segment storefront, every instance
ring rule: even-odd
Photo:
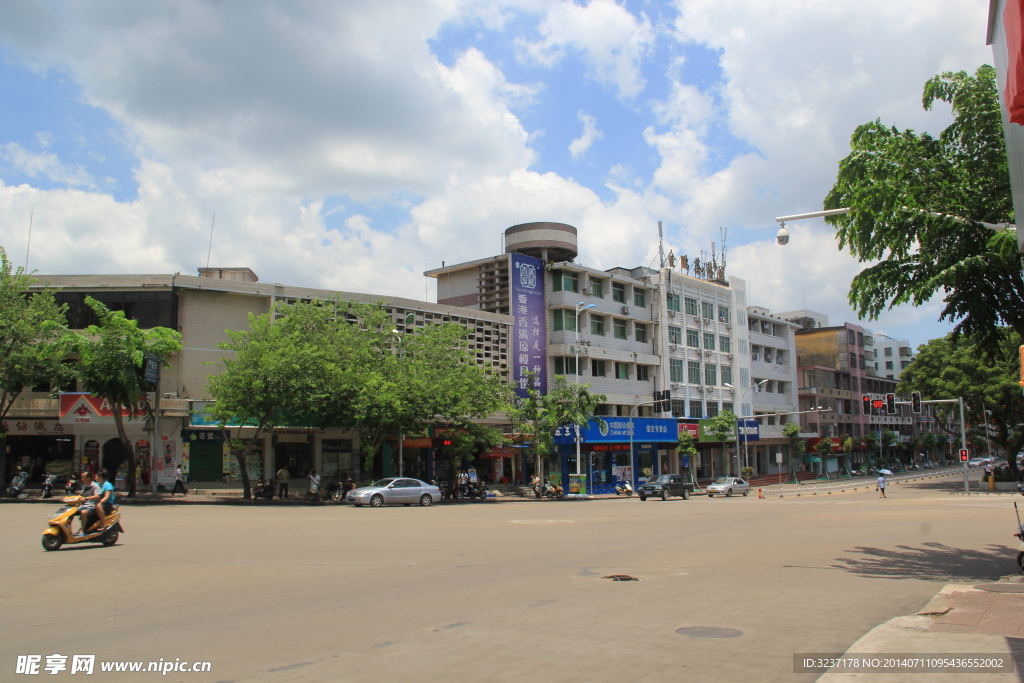
[[[127,455],[118,435],[111,404],[105,399],[86,393],[61,393],[58,421],[64,431],[74,430],[72,469],[75,471],[105,469],[115,478],[115,486],[120,490],[127,489]],[[136,477],[136,486],[142,486],[144,481],[150,481],[152,465],[151,461],[153,434],[146,430],[145,409],[147,396],[140,396],[139,402],[129,408],[121,408],[124,430],[136,456],[136,471],[131,475]],[[147,399],[151,402],[155,399],[151,393]]]
[[[616,483],[629,481],[635,486],[661,473],[676,445],[677,435],[676,421],[672,419],[647,418],[594,417],[582,431],[570,426],[556,430],[554,439],[561,461],[560,473],[562,482],[569,482],[569,475],[577,472],[576,441],[579,437],[581,460],[578,471],[587,478],[586,492],[593,494],[614,493]],[[632,457],[630,451],[630,427],[633,431]]]
[[[8,467],[9,471],[3,474],[5,483],[10,481],[15,469],[19,467],[30,474],[29,484],[40,483],[46,474],[65,475],[70,473],[74,465],[75,442],[72,425],[65,425],[53,418],[13,418],[3,421],[2,427],[7,436],[6,443]]]

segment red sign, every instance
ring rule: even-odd
[[[696,440],[699,440],[700,436],[699,424],[678,423],[678,433],[689,432],[692,437]]]
[[[94,396],[88,393],[61,393],[60,398],[59,422],[67,424],[114,424],[112,404],[109,400]],[[145,416],[145,395],[140,395],[138,402],[130,408],[121,407],[121,415],[125,418],[136,418]]]
[[[506,448],[495,448],[481,453],[479,457],[485,459],[511,459],[513,456],[513,450]]]
[[[629,451],[630,448],[629,444],[614,443],[598,443],[594,444],[588,444],[587,449],[593,451]]]

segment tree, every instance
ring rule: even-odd
[[[930,341],[920,347],[917,359],[903,372],[899,388],[901,392],[920,391],[925,399],[954,399],[963,396],[965,419],[970,424],[990,427],[991,441],[1009,454],[1008,465],[1014,476],[1020,476],[1014,456],[1024,448],[1024,403],[1018,383],[1020,337],[1014,330],[999,327],[996,345],[991,347],[987,334],[983,340],[977,336],[963,336],[954,342],[952,335]],[[939,424],[946,434],[959,440],[959,407],[956,403],[934,404]]]
[[[890,460],[892,457],[892,447],[899,443],[899,435],[894,431],[887,428],[883,428],[882,433],[882,445],[886,455]]]
[[[676,450],[679,455],[689,458],[689,463],[688,472],[690,475],[690,480],[696,483],[696,478],[694,474],[695,459],[698,453],[693,435],[687,430],[678,431]]]
[[[122,311],[112,311],[95,299],[87,296],[86,303],[96,314],[99,324],[89,326],[76,340],[80,377],[87,391],[110,402],[122,453],[128,464],[128,497],[134,496],[136,492],[135,460],[134,449],[125,432],[123,410],[129,410],[129,419],[135,419],[138,414],[137,408],[141,396],[145,404],[147,419],[156,419],[144,398],[145,389],[144,372],[147,356],[156,356],[163,361],[181,350],[181,335],[176,331],[162,327],[155,327],[145,330],[139,329],[137,321],[127,318]],[[117,459],[111,469],[113,477],[121,462]]]
[[[937,100],[951,104],[955,120],[937,137],[883,125],[880,120],[860,125],[851,136],[851,153],[840,162],[837,180],[824,202],[825,209],[851,208],[853,212],[825,219],[835,227],[840,249],[847,248],[861,263],[873,263],[853,279],[848,299],[862,318],[874,319],[887,308],[908,302],[918,306],[940,293],[945,304],[939,319],[955,322],[954,334],[981,335],[990,341],[999,325],[1008,325],[1024,336],[1024,307],[1018,305],[1024,295],[1021,261],[1014,230],[993,233],[975,221],[1003,224],[1014,220],[1005,146],[994,69],[985,64],[973,74],[946,72],[929,80],[924,86],[923,107],[929,111]]]
[[[70,334],[66,327],[64,307],[56,303],[53,290],[47,289],[29,294],[29,287],[35,280],[11,264],[4,249],[0,246],[0,350],[0,420],[6,419],[12,407],[23,392],[39,385],[48,385],[54,393],[73,376],[73,367],[64,361],[70,349]],[[7,477],[6,433],[0,426],[0,477]]]
[[[787,459],[787,463],[790,469],[791,479],[793,482],[797,482],[795,467],[797,458],[805,452],[805,443],[804,439],[800,437],[801,431],[800,424],[793,422],[789,422],[783,428],[783,435],[787,437],[790,441],[790,447]]]
[[[878,466],[881,467],[879,448],[879,437],[877,432],[873,431],[865,431],[863,439],[864,448],[872,462],[878,459]]]
[[[589,384],[569,384],[564,375],[556,375],[550,384],[548,393],[544,394],[532,389],[528,389],[528,396],[517,400],[511,412],[513,427],[519,433],[532,434],[534,441],[535,473],[543,479],[543,460],[554,451],[554,437],[556,429],[577,425],[584,427],[594,418],[593,414],[596,407],[607,400],[605,394],[591,394]],[[527,386],[533,386],[531,380]]]
[[[733,411],[729,410],[725,410],[709,420],[706,427],[706,431],[716,437],[716,440],[722,443],[722,455],[723,473],[726,474],[730,471],[727,442],[730,437],[735,437],[737,425],[737,417]]]
[[[824,466],[828,459],[832,457],[833,447],[832,449],[833,443],[830,438],[826,437],[820,440],[816,445],[815,449]]]

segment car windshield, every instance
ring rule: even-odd
[[[669,475],[660,475],[653,479],[650,479],[651,483],[667,483],[671,480]]]
[[[727,477],[723,477],[716,480],[714,484],[728,484],[732,482],[732,479]]]
[[[393,482],[397,480],[393,478],[386,478],[374,482],[370,485],[373,487],[386,487]]]

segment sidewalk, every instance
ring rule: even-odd
[[[983,656],[989,654],[1011,654],[1017,670],[1013,673],[972,672],[968,673],[926,673],[920,680],[982,683],[1024,680],[1024,576],[1015,575],[1006,577],[995,584],[948,584],[918,614],[894,618],[870,631],[852,645],[845,654],[850,657],[880,654],[914,656],[928,655],[951,656]],[[895,683],[917,678],[908,672],[876,673],[847,673],[834,670],[819,676],[818,683],[835,683],[858,680],[869,680],[873,683]]]

